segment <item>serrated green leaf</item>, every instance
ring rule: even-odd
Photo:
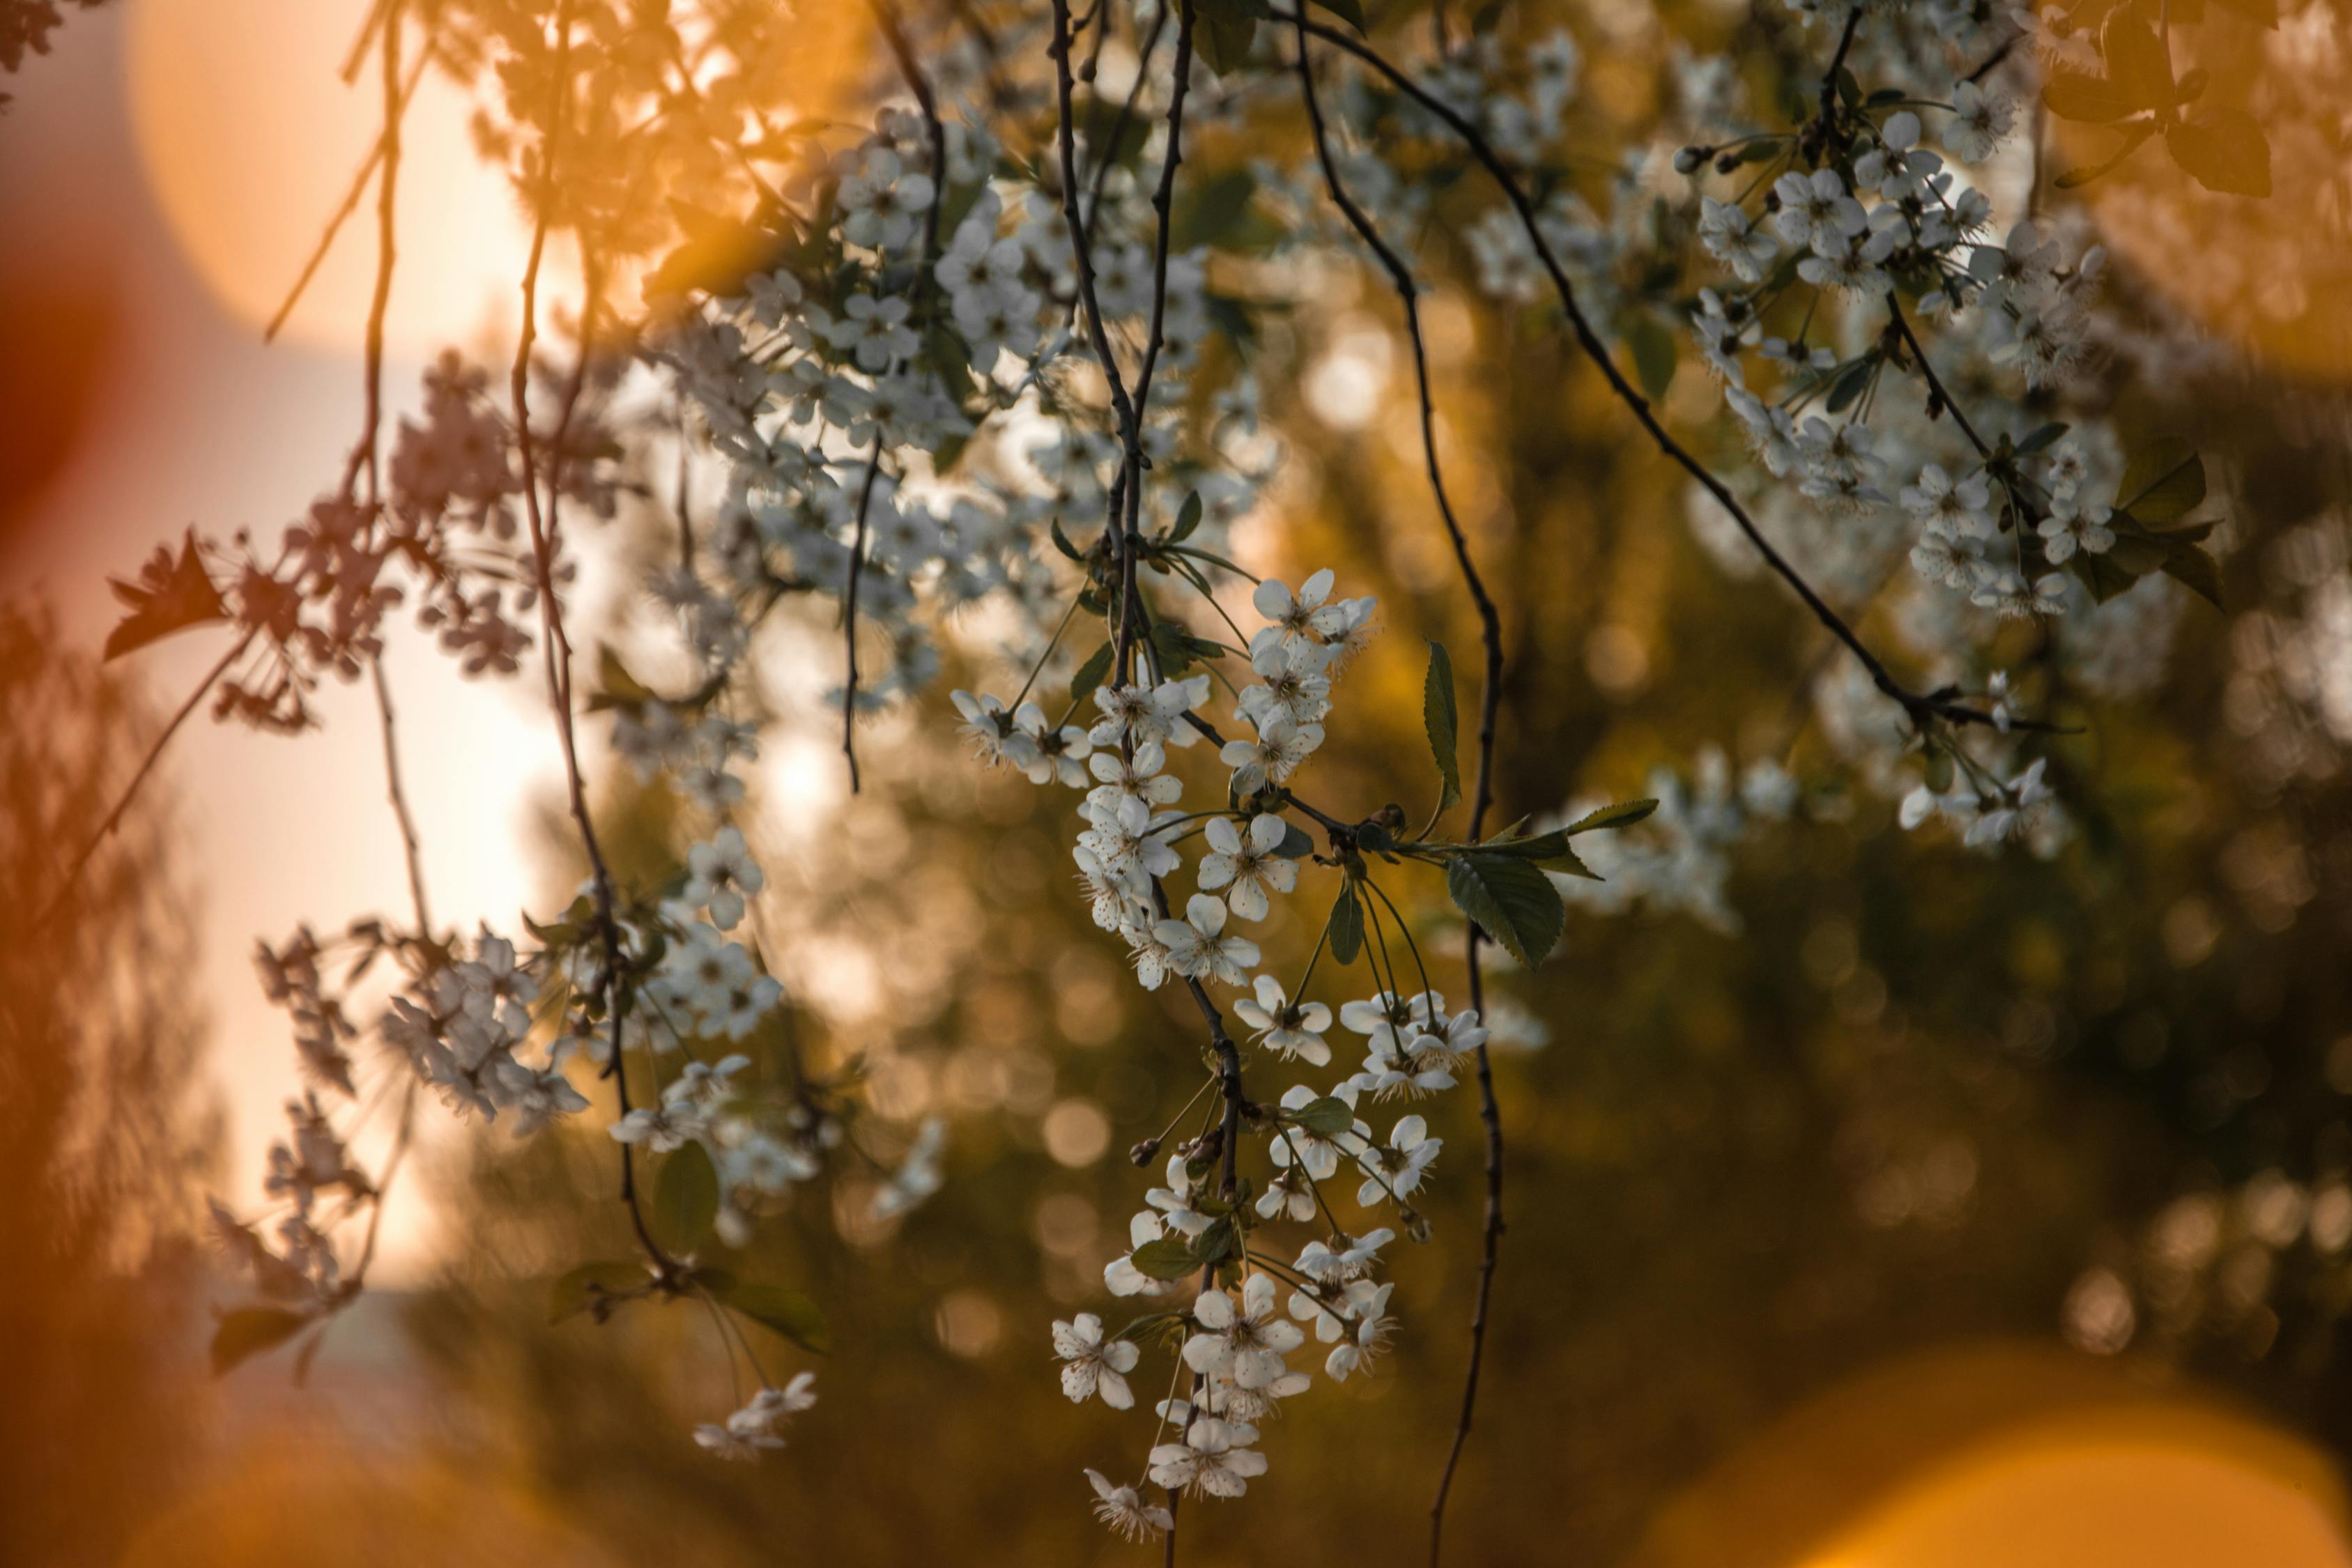
[[[1449,809],[1462,799],[1457,756],[1458,738],[1454,679],[1449,657],[1442,644],[1432,639],[1424,683],[1423,706],[1424,728],[1443,784],[1440,811]]]
[[[1858,399],[1870,382],[1874,361],[1866,358],[1851,365],[1838,376],[1832,387],[1827,403],[1827,412],[1833,415],[1841,412]]]
[[[1322,1138],[1334,1138],[1350,1131],[1355,1122],[1354,1111],[1346,1102],[1334,1097],[1325,1096],[1313,1100],[1291,1113],[1290,1119],[1297,1125]]]
[[[2126,118],[2143,107],[2134,101],[2129,93],[2101,75],[2064,68],[2053,68],[2045,73],[2043,100],[2052,113],[2061,119],[2085,123],[2105,123]]]
[[[653,1208],[656,1226],[673,1250],[690,1254],[707,1243],[713,1233],[720,1204],[719,1175],[707,1150],[699,1142],[688,1142],[666,1156],[656,1177]]]
[[[1193,1244],[1198,1266],[1203,1268],[1213,1267],[1239,1255],[1241,1249],[1239,1234],[1230,1208],[1226,1208],[1219,1218],[1203,1229]]]
[[[2194,543],[2174,542],[2160,569],[2219,608],[2222,607],[2221,586],[2218,564],[2210,554]]]
[[[2266,135],[2252,116],[2242,110],[2225,107],[2203,107],[2191,110],[2187,118],[2164,126],[2165,143],[2175,161],[2200,184],[2218,193],[2261,198],[2273,194],[2271,151]]]
[[[1129,1262],[1147,1278],[1165,1281],[1182,1279],[1199,1271],[1202,1265],[1188,1243],[1175,1237],[1164,1237],[1144,1244],[1130,1254]]]
[[[1171,621],[1154,622],[1148,638],[1156,656],[1160,679],[1167,679],[1178,677],[1190,668],[1192,660],[1182,631]]]
[[[2127,513],[2144,524],[2174,521],[2200,505],[2206,495],[2207,480],[2201,458],[2185,443],[2168,439],[2141,453],[2128,465],[2119,485],[2115,510]]]
[[[807,1295],[781,1287],[757,1282],[737,1282],[723,1289],[711,1289],[710,1295],[725,1306],[812,1353],[829,1356],[834,1347],[830,1328],[821,1309]]]
[[[1545,834],[1526,837],[1499,837],[1488,840],[1473,852],[1502,855],[1542,865],[1554,866],[1564,873],[1595,880],[1602,879],[1584,864],[1569,845],[1567,830],[1553,830]]]
[[[1317,6],[1347,22],[1361,35],[1367,31],[1365,19],[1358,0],[1311,0]]]
[[[227,1311],[219,1317],[210,1345],[211,1368],[215,1376],[225,1374],[245,1361],[288,1340],[311,1321],[307,1315],[280,1308],[250,1308]]]
[[[2104,604],[2129,590],[2137,580],[2131,573],[2111,558],[2115,552],[2096,555],[2085,551],[2077,551],[2065,563],[2066,569],[2087,587],[2095,603]]]
[[[1264,7],[1248,0],[1194,0],[1195,25],[1194,46],[1203,62],[1222,78],[1245,60],[1255,41],[1257,20]]]
[[[1107,641],[1080,666],[1072,679],[1071,695],[1073,702],[1082,702],[1098,688],[1110,672],[1114,656],[1112,642]]]
[[[626,1260],[584,1262],[559,1278],[551,1288],[549,1323],[557,1324],[593,1309],[603,1297],[641,1289],[649,1278],[643,1263]]]
[[[1328,945],[1334,960],[1344,966],[1353,963],[1361,947],[1363,933],[1362,909],[1351,884],[1343,887],[1328,922]]]
[[[1564,906],[1559,894],[1536,863],[1508,855],[1473,850],[1452,858],[1447,864],[1447,888],[1455,904],[1475,923],[1528,969],[1537,966],[1557,943],[1564,923]]]
[[[1654,402],[1664,397],[1675,375],[1678,350],[1675,334],[1653,318],[1645,316],[1636,321],[1624,338],[1633,363],[1637,379],[1644,395]]]
[[[1655,799],[1644,797],[1600,807],[1560,830],[1570,837],[1586,832],[1616,828],[1630,826],[1646,818],[1655,811],[1659,803]]]
[[[1203,507],[1197,490],[1188,493],[1179,510],[1177,518],[1169,536],[1169,543],[1180,543],[1186,540],[1197,530],[1203,514]]]
[[[205,569],[198,542],[190,528],[177,557],[160,545],[134,582],[109,578],[110,588],[131,612],[108,636],[101,658],[108,661],[184,629],[227,618],[227,609]]]

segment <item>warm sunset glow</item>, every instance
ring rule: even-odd
[[[337,74],[368,9],[365,0],[143,0],[128,14],[127,66],[135,131],[144,171],[180,247],[224,307],[258,331],[276,312],[367,157],[382,117],[379,59],[371,53],[350,87]],[[385,326],[395,353],[424,354],[512,325],[514,289],[530,238],[501,169],[478,156],[467,133],[467,99],[437,70],[426,71],[404,121],[398,277]],[[370,186],[284,329],[296,342],[354,349],[360,342],[375,268],[374,194]],[[553,296],[577,294],[565,247],[551,252]]]

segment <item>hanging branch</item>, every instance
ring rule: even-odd
[[[533,235],[521,283],[522,321],[509,379],[528,529],[533,550],[546,676],[564,765],[568,805],[591,868],[596,918],[604,952],[599,997],[611,1017],[611,1057],[604,1072],[615,1084],[621,1115],[625,1119],[632,1106],[622,1054],[629,989],[621,981],[622,952],[613,882],[590,812],[575,739],[571,692],[571,649],[556,591],[553,567],[559,493],[551,472],[546,515],[541,507],[528,402],[530,359],[537,331],[537,288],[556,189],[554,173],[569,117],[572,0],[560,0],[555,17],[556,45],[555,67]],[[638,1196],[632,1145],[621,1143],[620,1194],[638,1241],[664,1289],[674,1288],[680,1270],[651,1234]],[[584,363],[596,297],[592,288],[583,306],[580,351]],[[550,464],[562,460],[560,440]]]
[[[1385,78],[1395,89],[1450,130],[1508,199],[1558,298],[1577,344],[1662,454],[1696,480],[1722,508],[1766,563],[1797,595],[1820,623],[1851,652],[1881,693],[1900,705],[1917,727],[1935,720],[1999,728],[1992,714],[1958,701],[1943,691],[1916,692],[1896,680],[1883,662],[1769,540],[1724,482],[1663,427],[1649,401],[1626,378],[1593,329],[1561,264],[1540,226],[1535,205],[1520,181],[1473,122],[1416,82],[1370,46],[1293,11],[1276,8],[1270,14],[1347,51]]]
[[[918,101],[929,141],[933,196],[926,213],[922,247],[913,285],[916,306],[909,319],[927,331],[929,304],[934,289],[933,268],[938,254],[940,220],[947,175],[945,133],[931,84],[917,60],[890,0],[871,0],[873,9],[903,76]],[[856,643],[859,590],[864,566],[870,509],[880,474],[886,435],[879,420],[858,497],[845,599],[845,680],[843,701],[843,750],[849,771],[852,794],[859,792],[862,778],[855,747],[856,704],[859,679]],[[894,362],[888,374],[900,374],[906,361]]]
[[[1414,364],[1420,429],[1430,489],[1480,621],[1484,662],[1476,771],[1467,838],[1476,843],[1493,799],[1493,764],[1504,659],[1499,615],[1472,557],[1465,536],[1444,487],[1435,436],[1433,394],[1417,300],[1418,288],[1409,268],[1347,191],[1329,146],[1328,132],[1318,99],[1303,17],[1298,27],[1297,70],[1317,154],[1330,198],[1385,269],[1401,303]],[[1430,1563],[1439,1562],[1446,1500],[1472,1427],[1504,1221],[1502,1207],[1504,1143],[1488,1048],[1482,1041],[1474,1051],[1485,1144],[1486,1204],[1481,1257],[1460,1415],[1431,1509]],[[1466,922],[1465,962],[1471,1008],[1483,1012],[1482,932],[1475,920]]]

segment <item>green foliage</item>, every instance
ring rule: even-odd
[[[561,1277],[551,1286],[548,1321],[555,1325],[584,1312],[593,1313],[600,1322],[609,1313],[611,1297],[644,1290],[650,1277],[642,1260],[604,1260],[582,1263]]]
[[[1552,950],[1561,932],[1566,913],[1559,894],[1536,863],[1516,855],[1478,850],[1460,853],[1449,858],[1446,873],[1447,890],[1461,910],[1522,964],[1532,969]]]
[[[690,1254],[708,1243],[713,1233],[720,1205],[719,1181],[710,1156],[699,1142],[688,1142],[665,1157],[657,1174],[653,1204],[654,1223],[666,1242],[677,1251]]]
[[[312,1320],[309,1316],[282,1308],[257,1307],[226,1311],[219,1317],[210,1344],[210,1363],[215,1375],[226,1374],[242,1363],[287,1341]]]
[[[822,1310],[813,1300],[803,1293],[773,1285],[729,1279],[704,1285],[714,1300],[813,1354],[830,1355],[835,1348],[830,1327]]]
[[[107,637],[102,657],[109,661],[176,632],[226,618],[227,610],[204,566],[194,531],[190,529],[177,555],[160,546],[143,567],[136,583],[110,577],[109,587],[130,612]]]
[[[1449,809],[1462,798],[1457,755],[1458,744],[1455,699],[1451,661],[1443,645],[1432,639],[1424,682],[1423,703],[1423,726],[1443,784],[1439,811]]]

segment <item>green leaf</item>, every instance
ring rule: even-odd
[[[1677,345],[1675,335],[1653,318],[1645,316],[1638,320],[1624,336],[1643,393],[1654,402],[1664,398],[1673,380],[1676,367]]]
[[[1459,909],[1524,965],[1534,968],[1557,943],[1564,923],[1564,906],[1558,891],[1534,862],[1505,854],[1473,851],[1454,857],[1447,865],[1447,889]]]
[[[1193,1243],[1199,1267],[1207,1268],[1213,1267],[1237,1256],[1241,1250],[1239,1235],[1230,1210],[1225,1210],[1223,1215],[1204,1229]]]
[[[1595,880],[1602,879],[1584,864],[1570,846],[1567,830],[1555,830],[1529,837],[1496,837],[1479,847],[1476,852],[1501,855],[1544,865],[1553,865],[1567,874]]]
[[[2051,422],[2039,426],[2018,443],[2014,449],[2020,455],[2030,455],[2048,447],[2063,436],[2071,426],[2064,422]]]
[[[1654,798],[1639,798],[1600,807],[1561,829],[1562,833],[1570,837],[1585,832],[1610,829],[1629,826],[1646,818],[1655,811],[1659,803]]]
[[[1074,563],[1085,564],[1087,559],[1068,538],[1063,530],[1060,519],[1056,516],[1049,521],[1049,535],[1058,551]]]
[[[1309,835],[1295,824],[1285,820],[1285,837],[1275,851],[1279,858],[1295,860],[1304,858],[1313,853],[1313,841]]]
[[[1457,757],[1458,737],[1454,689],[1450,659],[1443,645],[1432,639],[1424,684],[1423,705],[1424,728],[1443,784],[1440,811],[1449,809],[1462,798]]]
[[[1363,937],[1362,910],[1350,884],[1345,886],[1334,906],[1328,926],[1328,941],[1333,958],[1342,965],[1352,964],[1360,948]]]
[[[2100,555],[2079,550],[2066,562],[2066,569],[2087,587],[2095,603],[2104,604],[2129,590],[2137,580],[2126,567],[2113,559],[2114,551]]]
[[[1202,1266],[1189,1244],[1177,1237],[1164,1237],[1144,1244],[1130,1254],[1130,1261],[1139,1271],[1148,1278],[1166,1281],[1181,1279],[1197,1272]]]
[[[587,705],[590,711],[600,711],[616,708],[636,709],[657,695],[631,673],[615,649],[608,643],[600,642],[598,646],[598,690],[590,696]]]
[[[1333,1138],[1350,1131],[1355,1122],[1354,1111],[1346,1102],[1334,1097],[1325,1096],[1311,1101],[1290,1115],[1295,1124],[1321,1138]]]
[[[2166,49],[2152,24],[2134,9],[2120,7],[2109,13],[2100,37],[2100,48],[2111,88],[2132,102],[2134,109],[2164,111],[2174,106],[2175,87]]]
[[[2218,565],[2210,554],[2194,543],[2175,541],[2161,567],[2164,573],[2179,581],[2219,608],[2222,607],[2221,587]]]
[[[228,1311],[220,1316],[210,1346],[210,1361],[215,1376],[225,1374],[247,1359],[285,1342],[311,1321],[307,1315],[279,1308],[251,1308]]]
[[[1100,686],[1110,671],[1114,656],[1113,644],[1108,640],[1080,666],[1071,680],[1071,695],[1073,702],[1081,702]]]
[[[205,568],[192,528],[186,531],[181,552],[175,558],[167,548],[160,546],[144,564],[136,583],[110,578],[108,585],[131,613],[110,631],[103,648],[103,660],[110,660],[185,628],[227,618],[226,608]]]
[[[1361,35],[1367,32],[1366,23],[1358,0],[1311,0],[1317,6],[1347,22]]]
[[[1197,529],[1202,520],[1203,510],[1199,494],[1196,490],[1188,493],[1179,510],[1177,518],[1167,542],[1179,544],[1189,538]]]
[[[1245,60],[1255,41],[1257,19],[1256,8],[1240,0],[1195,0],[1195,47],[1202,59],[1222,78]]]
[[[2261,198],[2269,196],[2273,192],[2270,143],[2256,120],[2241,109],[2202,106],[2165,128],[2166,145],[2176,162],[2200,184],[2215,192]]]
[[[804,1350],[818,1355],[830,1355],[835,1345],[826,1319],[814,1301],[803,1293],[777,1286],[755,1282],[736,1282],[722,1289],[709,1288],[714,1300]]]
[[[2183,442],[2163,441],[2139,455],[2128,465],[2118,489],[2116,509],[2144,523],[2168,522],[2184,516],[2202,501],[2208,486],[2201,458]]]
[[[630,1259],[583,1263],[560,1277],[551,1288],[549,1321],[551,1325],[597,1309],[599,1302],[609,1296],[642,1289],[649,1278],[644,1264]]]
[[[1832,388],[1827,404],[1827,411],[1832,414],[1839,413],[1857,400],[1869,384],[1875,362],[1866,357],[1850,366],[1838,376]]]
[[[1255,178],[1245,169],[1233,169],[1214,174],[1190,184],[1187,195],[1177,205],[1171,222],[1171,246],[1182,249],[1216,245],[1238,233],[1249,213],[1256,189]],[[1196,37],[1207,32],[1208,7],[1201,5]],[[1254,16],[1237,25],[1253,32],[1256,25]],[[1249,32],[1244,30],[1241,54],[1246,54]],[[1229,68],[1210,63],[1222,76]]]
[[[1149,640],[1156,655],[1161,679],[1174,679],[1189,668],[1192,661],[1183,632],[1174,623],[1163,620],[1153,623],[1149,635]]]
[[[721,1201],[718,1173],[707,1150],[698,1142],[688,1142],[665,1157],[656,1179],[654,1203],[655,1221],[672,1248],[689,1254],[704,1245],[712,1235]]]
[[[2061,119],[2084,123],[2107,123],[2126,118],[2140,109],[2126,91],[2103,76],[2064,68],[2052,68],[2045,73],[2043,99],[2051,112]]]

